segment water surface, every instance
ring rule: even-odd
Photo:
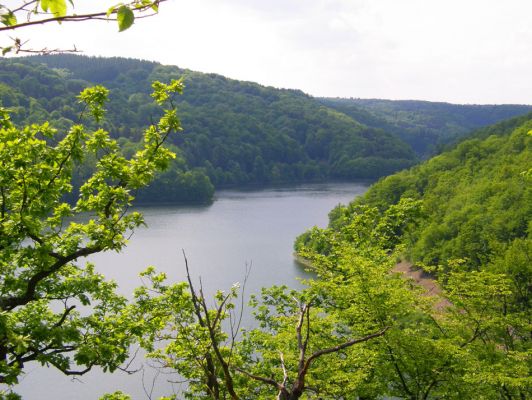
[[[292,287],[301,287],[298,278],[307,276],[305,271],[293,258],[293,242],[296,236],[314,225],[323,227],[327,225],[329,211],[339,203],[346,203],[366,191],[367,186],[362,184],[333,184],[304,185],[260,190],[230,190],[217,192],[215,203],[209,206],[171,206],[138,208],[145,216],[147,227],[136,230],[124,251],[120,253],[110,252],[93,256],[89,260],[95,263],[98,271],[117,281],[123,294],[130,295],[135,287],[141,284],[137,274],[150,265],[166,273],[171,281],[181,281],[186,279],[182,251],[186,253],[191,271],[195,279],[201,278],[206,293],[212,293],[217,289],[229,289],[234,282],[242,282],[247,266],[251,266],[251,271],[246,287],[246,293],[259,292],[261,287],[277,284],[285,284]],[[95,371],[74,380],[51,369],[29,364],[26,369],[27,373],[16,390],[27,400],[48,399],[64,400],[79,399],[96,399],[104,393],[120,390],[131,395],[133,399],[147,399],[143,386],[142,373],[128,375],[124,373],[105,374]],[[152,398],[179,390],[167,383],[165,377],[159,377]],[[152,379],[152,371],[146,371],[144,383],[148,392]]]

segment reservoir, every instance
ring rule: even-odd
[[[295,237],[314,225],[325,227],[328,221],[328,212],[339,203],[345,204],[367,191],[367,185],[352,183],[330,183],[326,184],[313,184],[256,190],[226,190],[217,192],[215,201],[209,206],[157,206],[136,208],[144,214],[147,226],[137,229],[122,253],[106,253],[93,256],[89,259],[107,278],[116,280],[123,295],[130,296],[134,288],[142,284],[137,274],[151,265],[166,273],[170,281],[182,281],[186,278],[182,251],[186,253],[192,277],[197,283],[200,276],[206,293],[213,293],[218,289],[228,289],[236,282],[242,282],[247,268],[251,270],[246,286],[246,294],[259,293],[261,287],[282,284],[296,288],[302,285],[297,278],[306,278],[308,273],[293,259],[293,244]],[[143,364],[142,356],[138,356],[131,368],[144,368],[140,371],[131,375],[118,371],[112,374],[104,374],[96,370],[75,379],[34,363],[26,366],[24,375],[15,390],[27,400],[48,399],[65,400],[69,399],[96,400],[103,394],[120,390],[131,395],[133,399],[148,399],[150,392],[153,399],[179,390],[179,386],[168,382],[169,376],[154,376],[154,370]]]

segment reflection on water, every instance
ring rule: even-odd
[[[242,282],[247,266],[252,266],[246,289],[246,293],[258,293],[261,287],[277,284],[285,284],[292,287],[301,287],[298,279],[307,276],[305,271],[293,258],[293,242],[296,236],[314,225],[326,226],[328,212],[339,203],[346,203],[366,191],[366,184],[313,184],[294,187],[284,187],[261,190],[229,190],[217,192],[215,203],[208,206],[186,206],[138,207],[144,215],[148,226],[137,230],[124,251],[118,254],[110,252],[91,256],[90,260],[106,277],[116,280],[123,294],[130,295],[135,287],[141,284],[137,274],[152,264],[160,271],[164,271],[170,280],[181,281],[185,279],[182,249],[186,252],[192,275],[196,278],[201,277],[205,292],[212,293],[217,289],[226,289],[236,282]],[[28,373],[17,390],[26,400],[43,399],[42,389],[46,388],[46,399],[96,399],[103,393],[121,390],[131,395],[135,400],[147,398],[142,387],[142,378],[140,374],[130,375],[116,373],[112,375],[93,372],[75,381],[56,372],[33,364],[27,369]],[[168,394],[171,388],[164,378],[160,378],[152,397]],[[152,378],[147,378],[148,385]]]

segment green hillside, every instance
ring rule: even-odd
[[[391,266],[378,280],[382,282],[400,276],[392,266],[401,258],[405,258],[424,271],[427,307],[394,318],[399,330],[387,337],[386,344],[367,379],[370,384],[383,385],[378,394],[396,398],[503,399],[524,399],[532,396],[532,381],[530,377],[530,330],[532,275],[532,113],[479,131],[443,153],[415,167],[384,178],[372,186],[366,194],[346,206],[339,206],[331,211],[329,228],[313,228],[300,236],[294,245],[298,254],[311,262],[318,275],[329,282],[345,282],[351,278],[346,271],[355,270],[358,277],[364,278],[362,288],[349,294],[354,297],[361,293],[368,294],[369,300],[361,306],[364,310],[394,292],[379,292],[375,283],[363,274],[368,263],[364,261],[375,246],[382,247],[389,260],[377,260],[368,268],[375,274],[388,262]],[[411,280],[410,290],[424,290]],[[438,280],[439,285],[426,283],[429,276]],[[383,311],[383,319],[393,315],[393,311]]]
[[[80,109],[74,97],[87,85],[102,84],[111,90],[105,126],[114,137],[120,137],[124,143],[137,141],[145,127],[158,118],[161,112],[149,96],[151,82],[155,80],[168,81],[173,78],[184,77],[185,94],[178,99],[178,112],[185,130],[172,142],[179,150],[180,157],[170,172],[152,185],[151,193],[139,195],[146,200],[185,200],[204,199],[212,194],[211,183],[218,187],[230,185],[259,184],[336,179],[375,179],[412,165],[416,162],[416,155],[407,144],[380,129],[370,128],[337,111],[322,105],[315,99],[299,91],[274,89],[247,82],[231,80],[219,75],[198,73],[192,71],[145,61],[116,58],[92,58],[73,55],[58,55],[0,60],[0,104],[15,110],[14,121],[20,123],[51,121],[57,128],[66,128],[78,120]]]
[[[384,178],[372,186],[367,193],[346,206],[339,206],[331,211],[329,228],[317,235],[308,232],[297,239],[296,248],[300,249],[309,246],[328,256],[329,247],[325,242],[338,235],[348,241],[354,241],[353,237],[345,237],[344,232],[355,220],[369,211],[386,214],[403,202],[419,201],[421,206],[418,214],[405,225],[386,233],[395,245],[404,245],[403,256],[422,268],[440,276],[441,283],[445,284],[447,274],[457,269],[467,271],[490,271],[505,274],[511,278],[516,292],[516,303],[524,304],[529,311],[532,282],[532,185],[532,112],[475,132],[470,139],[464,140],[453,148],[417,166]]]
[[[532,193],[530,183],[530,170],[532,163],[532,113],[476,132],[471,139],[464,140],[453,148],[417,166],[384,178],[372,186],[364,196],[357,199],[347,206],[339,206],[330,213],[330,227],[339,232],[363,207],[375,207],[383,211],[407,198],[422,201],[422,217],[400,238],[406,245],[406,255],[414,262],[429,266],[448,266],[451,260],[460,260],[471,269],[481,269],[503,260],[518,247],[530,244],[530,224],[532,213]]]
[[[443,145],[454,141],[465,136],[475,129],[490,125],[500,121],[532,111],[532,105],[461,105],[437,102],[417,101],[397,101],[374,99],[353,99],[321,98],[322,104],[335,109],[348,115],[360,122],[372,127],[378,127],[396,135],[406,142],[410,144],[419,156],[426,157],[432,154]]]

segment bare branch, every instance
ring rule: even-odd
[[[73,310],[77,307],[74,305],[65,309],[65,310],[59,321],[55,324],[54,325],[55,328],[57,328],[61,326],[64,322],[72,310]]]
[[[36,289],[38,284],[70,262],[75,260],[81,257],[90,255],[104,250],[101,246],[95,246],[93,247],[87,247],[79,249],[71,254],[60,258],[52,265],[47,269],[35,273],[28,281],[25,292],[20,295],[4,298],[0,298],[0,310],[9,311],[19,306],[24,305],[36,299]]]
[[[35,4],[39,1],[37,0],[32,0],[24,3],[18,8],[11,10],[12,13],[15,13],[19,11],[28,11],[27,7],[32,4]]]
[[[85,374],[91,370],[93,366],[93,364],[91,364],[86,368],[82,370],[72,370],[64,369],[57,363],[52,359],[46,361],[53,365],[64,374],[70,376],[80,376]]]
[[[283,379],[282,386],[284,387],[286,384],[288,380],[288,376],[284,360],[284,356],[282,352],[281,351],[280,356],[281,365],[283,372]]]
[[[219,398],[219,385],[216,374],[216,367],[212,356],[208,351],[205,355],[205,361],[206,363],[205,370],[207,374],[207,380],[206,384],[209,391],[213,394],[215,399]],[[182,253],[184,258],[187,278],[189,285],[189,291],[190,291],[195,314],[201,327],[207,327],[206,321],[203,317],[200,305],[200,301],[195,291],[192,281],[189,269],[188,262],[184,249],[182,249]]]
[[[46,54],[61,53],[78,53],[80,52],[74,45],[72,49],[53,49],[43,48],[38,50],[32,49],[25,49],[24,47],[30,40],[23,41],[19,38],[9,37],[12,41],[12,46],[6,46],[0,47],[0,50],[8,52],[13,50],[17,54],[23,53],[28,54],[43,54],[48,55]]]
[[[304,372],[306,373],[312,362],[316,359],[324,355],[340,351],[341,350],[352,346],[359,343],[365,342],[378,337],[383,336],[390,327],[386,327],[378,332],[365,336],[361,338],[353,339],[336,346],[330,348],[324,349],[317,351],[310,356],[307,360],[305,364]]]
[[[211,324],[209,313],[202,291],[202,289],[200,286],[200,305],[202,306],[212,348],[222,368],[227,389],[230,395],[233,400],[239,400],[239,397],[234,390],[233,379],[227,362],[221,353],[216,336],[215,325]]]
[[[212,325],[215,329],[221,319],[223,314],[224,307],[227,302],[231,297],[231,293],[228,293],[222,300],[222,301],[219,305],[216,311],[216,314],[212,324]]]
[[[306,352],[307,347],[308,343],[308,331],[305,341],[303,341],[302,334],[302,327],[305,320],[305,317],[310,307],[308,304],[300,304],[300,314],[298,322],[296,327],[297,341],[299,352],[299,363],[298,370],[300,371],[304,368]]]
[[[281,391],[286,390],[284,387],[274,380],[269,378],[267,378],[252,374],[238,367],[234,367],[234,369],[238,372],[243,374],[255,380],[274,386],[276,388]]]
[[[131,375],[138,372],[144,368],[141,364],[140,368],[134,369],[136,370],[131,370],[130,367],[135,360],[138,355],[140,348],[138,346],[131,358],[124,367],[118,366],[117,369],[130,375]]]
[[[188,264],[188,260],[185,253],[184,249],[182,249],[182,253],[184,258],[187,278],[187,280],[189,284],[189,290],[191,294],[194,308],[195,309],[195,313],[199,321],[201,326],[205,327],[206,326],[203,318],[199,304],[199,300],[195,292],[194,286],[192,282]]]
[[[231,335],[230,352],[228,360],[228,365],[232,364],[231,363],[234,347],[238,333],[239,332],[243,317],[245,298],[245,290],[247,283],[251,270],[251,265],[247,266],[246,264],[246,270],[243,283],[242,285],[240,307],[238,321],[235,326],[233,320],[232,313],[229,314],[230,322]]]

